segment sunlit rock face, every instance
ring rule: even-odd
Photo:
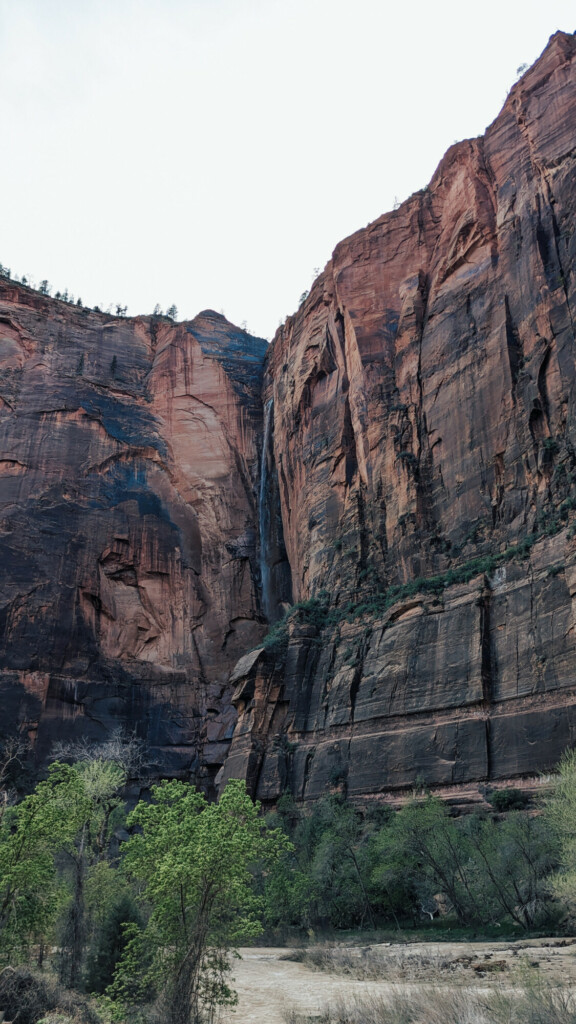
[[[574,409],[576,288],[576,38],[560,32],[510,93],[500,115],[483,136],[451,147],[427,188],[341,243],[296,315],[280,329],[270,349],[209,310],[178,326],[158,317],[123,319],[76,308],[5,281],[0,282],[0,689],[4,730],[24,729],[42,760],[58,739],[102,740],[114,726],[141,736],[152,773],[191,777],[204,785],[244,776],[254,796],[274,802],[286,788],[305,801],[337,788],[357,800],[407,791],[418,781],[448,793],[546,770],[576,738],[576,418]],[[262,639],[275,622],[273,643]]]
[[[25,729],[42,759],[55,741],[83,738],[99,741],[114,727],[143,738],[152,771],[164,773],[190,772],[209,781],[223,761],[236,716],[229,700],[228,675],[240,655],[260,638],[264,630],[260,596],[256,501],[262,427],[261,382],[266,343],[239,330],[210,310],[188,323],[176,325],[163,318],[119,319],[57,302],[5,281],[0,284],[0,439],[1,689],[5,729],[17,722]]]
[[[412,786],[416,778],[442,788],[547,769],[576,738],[576,647],[573,600],[576,590],[576,544],[572,526],[576,504],[575,332],[576,306],[576,37],[558,32],[536,63],[512,89],[502,111],[483,137],[451,146],[427,188],[340,244],[301,308],[277,333],[266,367],[263,397],[273,411],[274,462],[294,601],[320,600],[292,617],[276,657],[265,650],[235,683],[240,718],[223,777],[245,773],[258,796],[273,801],[287,786],[301,799],[315,799],[335,785],[358,797]]]

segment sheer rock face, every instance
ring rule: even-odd
[[[187,324],[175,325],[162,318],[119,319],[72,307],[4,281],[0,285],[0,431],[1,693],[8,720],[24,723],[42,758],[55,740],[100,739],[113,727],[136,732],[146,740],[151,766],[164,773],[192,770],[210,777],[223,761],[235,719],[227,683],[231,666],[263,633],[259,594],[255,500],[262,416],[260,393],[265,342],[246,335],[209,310]]]
[[[511,90],[502,112],[482,137],[450,148],[427,188],[339,245],[302,307],[277,333],[267,366],[264,398],[273,400],[275,457],[284,532],[295,601],[318,597],[332,609],[331,622],[308,607],[292,618],[282,670],[265,651],[235,694],[241,716],[223,777],[246,770],[259,797],[272,800],[289,784],[299,798],[317,798],[331,785],[344,785],[354,797],[412,785],[417,775],[437,787],[512,776],[549,767],[576,737],[575,543],[570,527],[576,482],[575,352],[576,284],[576,37],[558,32],[540,59]],[[532,546],[490,561],[529,536]],[[364,604],[363,614],[342,615],[346,604]],[[425,577],[421,590],[406,584]]]
[[[146,739],[153,768],[164,774],[191,772],[196,779],[246,777],[254,795],[272,802],[289,786],[298,799],[314,799],[336,786],[356,799],[407,789],[418,779],[444,790],[547,770],[576,738],[576,422],[574,405],[576,289],[576,37],[558,32],[539,60],[512,89],[502,112],[483,137],[452,146],[426,189],[340,244],[298,313],[280,329],[270,350],[210,311],[181,326],[159,318],[117,319],[67,306],[7,282],[0,283],[0,697],[8,721],[23,724],[43,757],[54,739],[101,738],[114,724],[135,730]],[[266,625],[294,601],[301,603],[270,641],[259,647]]]

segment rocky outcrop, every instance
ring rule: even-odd
[[[278,331],[267,364],[263,395],[273,412],[274,461],[293,596],[300,604],[237,683],[238,725],[223,775],[246,773],[257,796],[271,801],[289,786],[299,799],[315,798],[332,786],[343,786],[355,797],[412,786],[417,777],[441,787],[522,775],[550,767],[576,736],[575,531],[576,485],[575,346],[576,290],[576,37],[558,32],[540,59],[511,90],[501,114],[482,137],[450,148],[428,186],[393,211],[339,244],[300,310]]]
[[[240,655],[263,635],[256,508],[262,426],[261,381],[266,342],[249,336],[209,310],[189,323],[176,325],[158,316],[123,320],[54,301],[10,282],[0,281],[0,562],[2,566],[0,688],[6,729],[19,720],[42,758],[55,740],[99,739],[116,727],[145,738],[150,769],[167,774],[191,771],[209,780],[222,763],[234,724],[227,676]]]

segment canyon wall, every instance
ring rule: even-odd
[[[536,64],[513,86],[501,113],[482,137],[451,146],[426,189],[341,243],[297,313],[286,321],[269,348],[208,310],[184,325],[159,317],[117,318],[54,300],[0,279],[0,692],[4,732],[23,729],[41,761],[58,740],[100,741],[115,727],[143,738],[151,773],[191,777],[205,786],[244,776],[255,796],[272,803],[288,788],[302,801],[336,789],[356,799],[389,798],[422,781],[447,793],[547,771],[576,739],[576,343],[576,37],[557,32]]]
[[[549,768],[576,738],[576,543],[573,524],[576,499],[575,333],[576,301],[576,37],[558,32],[533,68],[512,88],[502,112],[483,137],[458,143],[446,153],[428,187],[339,245],[298,312],[278,332],[267,362],[263,396],[273,410],[274,455],[285,543],[297,608],[273,633],[262,650],[234,673],[239,721],[222,777],[246,774],[256,795],[272,801],[288,786],[299,799],[316,798],[335,785],[355,797],[401,790],[419,778],[438,788],[508,778]]]
[[[235,714],[230,704],[228,674],[240,655],[262,636],[256,501],[262,427],[261,380],[266,343],[233,327],[221,316],[208,310],[189,323],[174,325],[164,317],[118,318],[71,306],[5,280],[0,281],[0,562],[2,569],[0,617],[0,694],[5,732],[19,724],[42,760],[57,741],[99,742],[114,729],[143,738],[150,771],[167,774],[191,771],[208,783],[221,765],[231,737]]]

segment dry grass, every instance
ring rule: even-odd
[[[385,995],[375,994],[357,995],[337,999],[319,1015],[309,1016],[290,1010],[285,1015],[286,1024],[389,1024],[576,1024],[576,999],[570,989],[537,979],[521,986],[476,991],[466,988],[420,986],[409,989],[399,987]]]
[[[475,957],[465,955],[456,957],[448,951],[444,953],[424,953],[401,947],[365,946],[354,947],[322,944],[291,951],[283,958],[298,962],[310,968],[360,980],[383,980],[391,982],[430,980],[438,981],[443,978],[453,978],[454,974],[471,967],[480,967],[488,973],[497,968],[498,961],[475,964]]]

